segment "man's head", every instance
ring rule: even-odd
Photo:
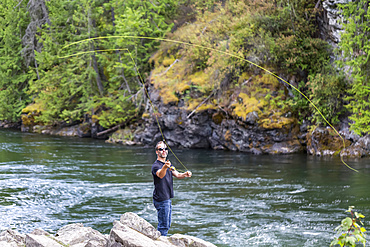
[[[166,159],[164,158],[166,158],[168,154],[168,150],[167,145],[163,142],[165,141],[159,141],[156,145],[156,153],[158,157]]]

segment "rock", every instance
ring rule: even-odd
[[[25,246],[28,247],[63,247],[66,245],[62,245],[61,243],[59,243],[53,238],[49,236],[43,235],[27,234],[26,237],[25,242]]]
[[[303,151],[303,148],[298,140],[294,140],[292,141],[282,142],[278,143],[274,143],[272,146],[270,145],[262,147],[261,148],[264,153],[275,154],[289,154],[301,152]]]
[[[71,126],[69,127],[65,127],[55,132],[56,135],[63,136],[77,137],[78,135],[78,126]]]
[[[340,152],[343,148],[343,140],[337,135],[333,129],[326,127],[318,127],[311,132],[307,134],[307,153],[319,156],[333,155]],[[347,147],[351,145],[351,141],[344,139],[345,145]]]
[[[257,123],[258,119],[259,119],[258,112],[254,111],[249,113],[248,113],[245,120],[244,121],[249,124],[253,125]]]
[[[69,245],[69,246],[88,247],[105,247],[108,241],[108,240],[104,235],[90,227],[84,227],[83,224],[77,223],[79,224],[73,224],[67,225],[58,230],[56,234],[56,239],[59,241]]]
[[[351,145],[351,146],[347,148],[342,151],[341,150],[340,156],[343,157],[360,158],[366,156],[366,153],[364,149],[356,147],[353,145]]]
[[[320,18],[321,22],[321,33],[325,40],[326,40],[334,44],[338,44],[340,40],[340,36],[342,31],[341,20],[340,11],[337,4],[341,4],[349,2],[350,1],[344,0],[325,0],[322,4],[324,11],[323,16]]]
[[[48,236],[51,234],[41,229],[36,229],[32,231],[31,234],[38,235],[43,235]]]
[[[126,212],[128,213],[123,214],[120,219],[120,223],[129,227],[137,231],[154,240],[158,239],[161,235],[162,234],[148,222],[143,219],[136,214],[131,212]]]
[[[108,247],[124,246],[127,247],[158,247],[155,243],[155,241],[148,237],[135,230],[134,230],[127,226],[120,223],[120,222],[116,221],[113,228],[112,229],[109,236],[109,242]]]
[[[123,129],[119,129],[112,134],[109,138],[109,139],[104,142],[111,143],[115,143],[132,146],[137,144],[131,140],[133,135],[133,130],[127,127]]]
[[[237,151],[255,153],[269,153],[273,154],[280,153],[289,153],[300,152],[304,149],[301,144],[306,142],[302,139],[296,141],[300,131],[297,122],[294,118],[283,117],[274,119],[265,117],[262,125],[258,111],[251,111],[243,117],[234,116],[222,108],[206,108],[202,110],[189,112],[188,107],[185,107],[181,99],[177,106],[167,105],[163,103],[157,89],[151,86],[148,90],[152,101],[156,108],[156,113],[150,107],[143,120],[142,129],[135,132],[133,139],[135,143],[141,143],[146,146],[154,146],[158,141],[163,139],[161,132],[169,145],[174,147],[195,149],[194,148]],[[155,116],[157,116],[161,131],[160,130]],[[294,143],[294,148],[288,145]],[[262,147],[273,147],[272,149]],[[274,146],[272,146],[276,143],[280,143]]]
[[[9,229],[0,233],[0,246],[5,247],[17,247],[24,246],[25,239],[25,235],[23,235],[17,232],[10,229]]]
[[[370,135],[366,135],[366,136],[360,138],[355,144],[356,147],[360,147],[366,151],[366,152],[370,152]]]
[[[0,246],[5,247],[20,247],[25,245],[18,245],[15,243],[9,243],[5,241],[0,241]]]
[[[91,124],[87,122],[80,124],[77,129],[77,135],[82,138],[89,137],[91,137]]]
[[[361,157],[370,156],[370,135],[366,135],[366,136],[359,138],[357,142],[353,143],[352,145],[348,147],[340,153],[341,156],[346,157],[356,157],[360,158]]]
[[[21,127],[21,122],[11,122],[7,120],[3,120],[1,121],[0,122],[0,128],[5,128],[5,129],[9,128],[20,129]]]
[[[205,241],[201,239],[195,237],[179,234],[175,234],[171,236],[167,239],[174,245],[180,247],[215,247],[217,246],[213,244]]]
[[[354,132],[350,130],[348,125],[344,126],[339,132],[339,134],[343,136],[344,138],[349,140],[353,142],[357,142],[360,138],[360,136],[355,133]]]

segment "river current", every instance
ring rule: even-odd
[[[358,211],[365,215],[365,228],[370,229],[370,160],[366,158],[355,160],[347,160],[348,164],[359,170],[358,174],[345,167],[338,158],[327,158],[308,156],[304,154],[277,156],[258,156],[244,153],[208,150],[173,150],[193,175],[192,179],[174,180],[175,196],[173,200],[173,214],[170,234],[179,233],[195,236],[220,246],[329,246],[335,234],[334,229],[349,214],[345,212],[350,205],[354,205]],[[154,148],[135,147],[107,144],[103,141],[88,139],[48,136],[0,129],[0,231],[11,228],[23,233],[28,233],[37,227],[53,233],[66,224],[81,223],[108,235],[114,220],[119,220],[121,213],[134,212],[156,226],[157,222],[155,209],[152,203],[152,185],[151,165],[156,158]],[[169,158],[179,170],[185,170],[170,153]]]

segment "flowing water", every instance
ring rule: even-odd
[[[345,167],[338,158],[321,158],[304,155],[268,156],[257,156],[243,153],[207,150],[174,150],[176,154],[193,174],[192,178],[181,180],[174,180],[175,196],[173,203],[173,221],[169,234],[180,233],[195,236],[221,246],[328,246],[334,236],[334,229],[347,214],[348,206],[353,205],[366,216],[370,217],[370,159],[351,160],[347,162],[361,172],[355,173]],[[156,226],[156,212],[151,199],[153,189],[151,172],[151,165],[156,158],[154,148],[132,147],[108,144],[97,140],[49,136],[5,130],[0,130],[0,230],[11,228],[23,233],[28,233],[37,227],[53,233],[64,225],[72,223],[82,223],[108,235],[114,220],[119,220],[121,213],[134,212]],[[178,169],[184,169],[171,154],[169,158]],[[370,229],[368,220],[364,220],[365,228]]]

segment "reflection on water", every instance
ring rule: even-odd
[[[177,155],[193,173],[193,178],[175,181],[175,192],[173,222],[170,233],[181,233],[196,236],[221,246],[328,246],[332,239],[334,229],[346,215],[345,211],[349,205],[355,205],[359,211],[370,218],[369,159],[363,159],[349,162],[359,173],[351,172],[336,158],[321,158],[303,155],[271,156],[257,156],[241,153],[206,150],[175,150]],[[136,213],[156,226],[156,212],[152,203],[152,179],[150,171],[151,165],[156,157],[153,148],[129,147],[107,144],[96,140],[47,136],[0,130],[0,231],[11,227],[26,234],[36,228],[41,228],[53,233],[62,226],[71,223],[81,223],[107,234],[112,226],[112,222],[119,219],[120,215],[128,211]],[[170,156],[176,167],[176,160]]]

